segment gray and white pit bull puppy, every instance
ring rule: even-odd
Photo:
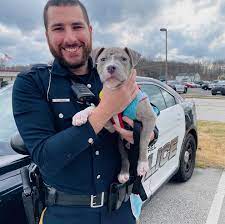
[[[127,48],[113,48],[100,48],[93,51],[92,54],[93,62],[97,64],[97,69],[101,80],[103,84],[108,86],[106,87],[115,89],[122,85],[131,75],[131,70],[138,62],[141,56],[136,52]],[[141,131],[140,138],[140,149],[137,170],[138,176],[143,176],[149,170],[148,159],[148,148],[149,140],[151,133],[155,127],[156,119],[156,115],[152,107],[146,94],[145,94],[140,90],[136,98],[132,102],[125,110],[123,113],[123,116],[127,116],[133,120],[137,120],[141,122],[143,127]],[[121,156],[121,170],[118,179],[120,183],[126,183],[129,179],[129,168],[130,166],[127,153],[123,145],[122,138],[119,138],[119,149]],[[72,122],[74,126],[79,126],[87,122],[88,117],[91,113],[95,106],[91,106],[82,111],[79,112],[73,116],[73,122]],[[110,120],[105,127],[105,128],[111,132],[114,132],[115,130]]]

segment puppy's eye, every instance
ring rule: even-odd
[[[101,58],[100,60],[104,62],[105,60],[106,62],[106,58]]]
[[[127,58],[123,57],[121,58],[123,62],[124,60],[124,62],[127,61]]]

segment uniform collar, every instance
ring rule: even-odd
[[[69,69],[59,63],[58,59],[55,59],[53,63],[51,72],[56,75],[62,76],[66,76],[71,75],[71,71],[67,70]],[[88,60],[88,66],[90,70],[91,71],[94,67],[93,62],[91,57],[89,57]]]

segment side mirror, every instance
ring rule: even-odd
[[[18,153],[24,155],[29,155],[29,154],[21,137],[19,133],[20,132],[16,132],[11,138],[10,140],[10,144],[13,150]]]

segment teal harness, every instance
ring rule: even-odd
[[[136,97],[128,106],[123,112],[123,116],[126,116],[133,120],[137,120],[136,119],[137,106],[139,102],[147,98],[148,99],[149,99],[146,93],[145,93],[141,91],[139,91]]]

